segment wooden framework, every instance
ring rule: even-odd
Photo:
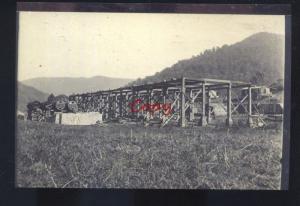
[[[227,116],[225,125],[232,126],[232,114],[236,112],[238,107],[242,106],[248,98],[248,124],[252,125],[252,106],[251,89],[253,85],[244,82],[205,78],[195,79],[182,77],[177,79],[165,80],[162,82],[139,85],[129,86],[116,89],[96,92],[92,93],[78,94],[71,95],[69,99],[77,102],[80,111],[84,112],[93,111],[98,111],[103,113],[104,120],[112,120],[116,118],[129,118],[133,120],[140,120],[149,121],[155,119],[160,121],[161,126],[164,126],[172,120],[177,121],[181,127],[187,126],[187,123],[195,120],[195,109],[200,110],[200,118],[199,125],[204,126],[210,123],[211,115],[209,110],[210,102],[210,97],[209,92],[212,90],[225,90],[225,99],[227,107],[226,112]],[[240,100],[235,104],[232,103],[232,90],[235,89],[245,88],[247,86],[249,94],[244,98]],[[195,108],[196,102],[202,106],[199,108]],[[166,107],[170,112],[166,115]]]

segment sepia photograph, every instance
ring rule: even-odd
[[[286,15],[176,13],[106,12],[18,11],[17,27],[17,78],[15,176],[15,185],[19,188],[111,188],[134,189],[199,189],[282,190],[282,178],[287,178],[283,172],[283,143],[288,133],[284,132],[285,110],[286,34]]]

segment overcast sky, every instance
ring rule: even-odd
[[[38,77],[89,77],[99,75],[112,77],[131,78],[146,77],[174,64],[179,60],[189,58],[215,46],[220,46],[237,42],[255,33],[265,31],[284,35],[284,16],[258,15],[223,15],[201,14],[148,14],[126,13],[102,13],[58,12],[21,12],[19,22],[18,79],[23,80]]]

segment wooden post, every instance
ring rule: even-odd
[[[154,93],[152,89],[151,88],[149,95],[149,104],[152,104],[153,102],[153,95]],[[152,118],[152,114],[150,111],[150,118]]]
[[[135,108],[139,111],[137,112],[136,113],[136,117],[139,118],[140,116],[140,111],[139,113],[140,107],[139,103],[136,107],[138,108]],[[135,95],[135,100],[139,98],[140,98],[140,93],[138,90]]]
[[[118,97],[116,92],[114,95],[114,100],[113,113],[114,115],[113,116],[114,118],[118,117],[117,106],[118,108]]]
[[[203,82],[202,85],[202,114],[200,122],[200,126],[206,126],[207,124],[205,112],[206,112],[205,107],[206,109],[205,105],[206,107],[205,103],[206,105],[206,95],[205,86],[205,82]]]
[[[231,92],[232,88],[231,85],[232,87],[231,83],[228,84],[227,93],[227,114],[226,125],[228,126],[232,126],[233,122],[232,119],[232,117],[231,112],[232,114],[231,105]]]
[[[62,124],[62,113],[60,111],[59,116],[59,124]]]
[[[110,107],[109,103],[110,99],[109,98],[109,94],[106,95],[105,108],[105,118],[106,120],[109,119],[109,107]]]
[[[121,89],[119,96],[119,116],[122,117],[123,117],[123,107],[122,109],[123,105],[123,96],[122,91]]]
[[[164,106],[166,103],[166,93],[167,89],[166,88],[162,88],[161,94],[162,96],[162,102]],[[163,110],[160,110],[159,113],[159,117],[162,121],[164,115],[163,112]]]
[[[152,101],[151,94],[152,92],[149,88],[147,91],[147,95],[148,99],[147,97],[147,103],[150,104],[151,104],[151,99]]]
[[[186,126],[185,113],[185,91],[186,93],[185,88],[185,79],[186,78],[182,77],[181,88],[181,98],[180,113],[180,125],[181,127],[185,127]]]
[[[136,92],[133,88],[132,91],[132,95],[131,102],[133,103],[136,99]],[[131,118],[136,118],[136,116],[137,116],[135,112],[132,112],[131,116],[133,117]]]
[[[207,123],[210,123],[211,121],[210,105],[210,98],[209,91],[208,89],[207,96],[207,106],[208,110],[207,115]]]
[[[129,99],[129,93],[127,92],[125,92],[125,97],[124,101],[125,99],[124,105],[125,103],[125,107],[124,116],[128,117],[129,116],[130,116]]]
[[[112,98],[111,93],[109,93],[108,98],[108,118],[111,119],[112,117]]]
[[[166,100],[167,90],[165,87],[163,90],[163,104],[166,104]]]
[[[251,127],[253,126],[252,111],[252,97],[251,86],[249,86],[248,89],[248,126]]]
[[[190,103],[190,107],[189,110],[190,108],[189,115],[189,121],[193,121],[194,119],[194,105],[193,92],[191,88],[190,93],[190,97],[191,101]]]
[[[100,113],[100,110],[103,116],[102,103],[102,95],[99,95],[98,106],[98,110]]]
[[[180,101],[178,100],[176,104],[176,111],[179,111],[180,110]],[[174,95],[176,97],[177,94],[176,91],[174,91]],[[176,101],[176,100],[175,100]],[[180,113],[180,112],[179,113]],[[180,115],[180,114],[179,114]]]
[[[147,125],[151,117],[149,116],[151,115],[150,111],[145,111],[145,124]],[[149,89],[147,90],[147,94],[146,101],[147,99],[147,104],[151,104],[151,95],[152,91]]]

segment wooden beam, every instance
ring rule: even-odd
[[[199,90],[193,97],[193,101],[195,101],[195,100],[199,95],[202,91],[202,88],[200,89]]]
[[[109,119],[109,95],[106,95],[105,108],[105,118],[106,120]]]
[[[188,81],[192,81],[206,83],[206,82],[219,83],[229,83],[232,81],[226,80],[217,79],[203,78],[196,79],[194,78],[189,78]]]
[[[207,112],[208,110],[207,115],[207,123],[209,124],[211,121],[210,104],[210,100],[209,91],[208,89],[207,96],[207,109],[208,107]]]
[[[227,93],[227,114],[226,125],[228,126],[232,126],[233,123],[232,118],[232,113],[231,109],[232,111],[231,107],[232,103],[231,99],[231,95],[232,91],[231,93],[232,88],[231,85],[232,87],[231,83],[228,84]]]
[[[134,88],[132,91],[131,103],[132,102],[134,102],[135,101],[137,96],[136,93],[137,92]],[[137,116],[136,112],[131,112],[131,115],[130,116],[134,118],[138,117]]]
[[[125,93],[125,102],[124,100],[125,105],[124,116],[128,117],[129,115],[130,117],[130,110],[129,106],[130,100],[129,92],[127,90]]]
[[[193,92],[194,91],[190,90],[190,100],[191,98],[190,104],[189,119],[189,121],[193,121],[194,119],[194,103]]]
[[[205,112],[206,112],[206,93],[205,86],[206,88],[205,81],[202,85],[202,114],[200,122],[200,126],[206,126],[207,124]]]
[[[180,113],[180,125],[181,127],[185,127],[186,126],[185,113],[185,79],[183,76],[181,84],[181,98]]]
[[[121,89],[119,96],[119,113],[120,117],[123,117],[123,94]]]
[[[166,96],[168,93],[168,89],[166,88],[164,88],[162,92],[163,98],[163,104],[166,104]]]
[[[180,114],[180,108],[181,96],[181,92],[175,92],[174,95],[174,97],[178,96],[179,99],[176,103],[176,111],[179,111]]]
[[[251,127],[253,126],[252,111],[252,96],[251,87],[248,87],[248,126]]]
[[[114,112],[113,110],[113,116],[114,118],[118,117],[117,106],[118,108],[118,98],[117,94],[114,94],[114,100],[113,98],[114,104],[113,108]]]
[[[231,113],[233,114],[240,106],[244,106],[242,105],[247,98],[248,100],[248,95],[246,95],[243,99],[238,102],[238,103],[234,108]]]

